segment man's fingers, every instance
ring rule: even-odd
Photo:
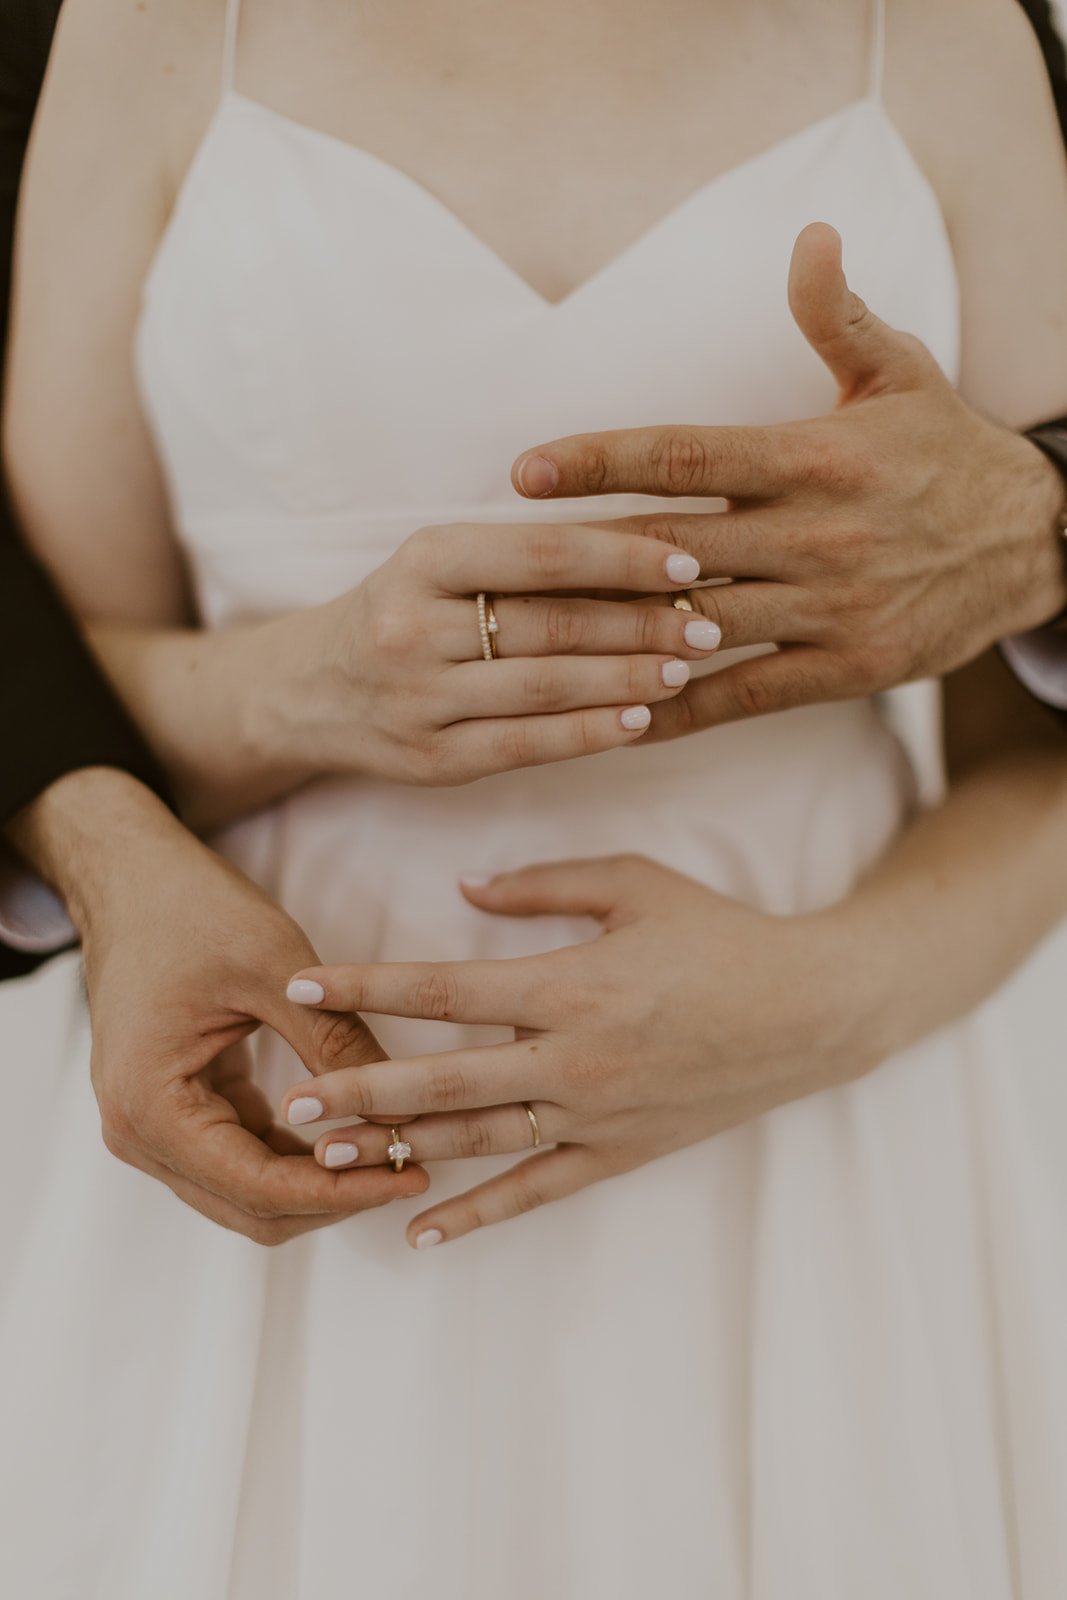
[[[280,1155],[235,1120],[231,1108],[211,1093],[193,1094],[160,1109],[158,1126],[152,1142],[156,1157],[173,1172],[259,1219],[293,1216],[349,1214],[388,1203],[394,1199],[424,1192],[429,1178],[419,1167],[409,1167],[401,1174],[383,1171],[345,1174],[325,1173],[310,1155]]]
[[[805,228],[796,241],[789,274],[789,304],[798,328],[838,381],[842,402],[855,401],[877,394],[910,389],[932,382],[947,382],[929,351],[914,337],[898,332],[879,319],[849,287],[842,266],[842,242],[839,234],[827,224],[815,223]]]
[[[713,622],[720,632],[722,650],[762,644],[807,643],[819,637],[819,622],[810,592],[798,587],[770,582],[753,581],[717,585],[689,592],[695,615]]]
[[[522,1153],[533,1148],[533,1127],[523,1104],[493,1106],[476,1112],[424,1116],[403,1125],[403,1138],[412,1145],[413,1159],[422,1164],[438,1161]],[[331,1170],[356,1165],[361,1167],[388,1164],[393,1132],[387,1127],[364,1122],[345,1128],[332,1130],[315,1144],[315,1159]],[[539,1101],[535,1108],[541,1140],[546,1147],[562,1136],[556,1126],[561,1116],[558,1108]]]
[[[653,728],[655,739],[673,738],[734,721],[850,696],[849,686],[840,664],[828,652],[809,646],[797,646],[752,658],[692,683],[678,699],[657,708]]]
[[[271,993],[258,1001],[257,1012],[297,1053],[307,1070],[314,1075],[349,1067],[354,1067],[387,1059],[387,1055],[366,1023],[349,1011],[334,1012],[327,1009],[307,1011],[288,1003],[280,986],[272,986]]]
[[[582,1146],[564,1146],[530,1157],[507,1172],[467,1192],[423,1213],[410,1224],[407,1231],[408,1243],[419,1249],[457,1239],[474,1230],[516,1217],[553,1201],[564,1198],[597,1180],[599,1173],[592,1156]]]
[[[536,1028],[544,1025],[543,1002],[550,980],[542,957],[489,961],[340,965],[303,969],[290,983],[288,993],[295,1004],[307,1006],[323,1005],[334,1011],[351,1010],[389,1016],[441,1020],[462,1023]]]
[[[641,493],[662,496],[708,496],[735,499],[773,498],[789,492],[803,471],[802,434],[795,424],[770,427],[707,427],[676,425],[576,435],[539,446],[518,458],[511,471],[515,489],[529,497],[575,497],[613,493]]]

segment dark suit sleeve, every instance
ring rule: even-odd
[[[1055,25],[1050,0],[1021,0],[1039,38],[1051,79],[1061,127],[1067,141],[1067,56],[1062,38]]]
[[[20,539],[7,496],[0,491],[0,829],[20,809],[63,774],[94,764],[125,769],[165,795],[164,781],[147,748],[108,687],[89,650],[42,570],[31,558]],[[14,221],[21,168],[59,7],[59,0],[0,0],[0,359],[6,346]],[[0,978],[29,971],[39,958],[21,955],[0,945]]]

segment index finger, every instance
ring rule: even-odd
[[[516,523],[505,527],[471,524],[428,529],[415,536],[424,574],[447,594],[549,592],[564,590],[623,590],[641,593],[671,592],[698,580],[699,564],[689,552],[592,523]]]
[[[768,427],[742,426],[707,427],[676,425],[573,435],[530,450],[517,459],[511,472],[514,487],[527,498],[575,497],[613,493],[638,493],[662,496],[708,496],[735,499],[775,498],[795,489],[803,477],[802,444],[795,424]]]

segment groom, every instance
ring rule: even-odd
[[[376,1043],[355,1019],[288,1007],[284,980],[312,959],[302,931],[250,883],[191,836],[164,803],[164,779],[99,674],[55,594],[19,543],[8,508],[0,508],[0,829],[41,876],[60,889],[84,943],[94,1035],[94,1077],[109,1147],[220,1223],[267,1244],[426,1186],[420,1170],[331,1173],[285,1159],[267,1107],[252,1095],[233,1047],[262,1020],[284,1032],[312,1072],[378,1058]],[[682,713],[659,725],[663,735],[806,699],[866,692],[902,676],[945,670],[945,636],[920,607],[895,634],[885,618],[875,651],[856,618],[830,623],[835,583],[872,582],[866,561],[852,570],[848,542],[835,538],[835,517],[884,536],[915,557],[946,529],[969,559],[945,599],[965,628],[951,655],[977,654],[989,640],[1047,621],[1067,602],[1056,523],[1067,490],[1052,460],[1067,460],[1066,436],[1053,426],[1026,439],[992,428],[960,405],[923,352],[858,307],[835,272],[832,238],[811,239],[793,283],[794,310],[842,385],[846,404],[813,429],[822,475],[821,538],[843,555],[811,603],[824,606],[823,657],[798,673],[771,667],[786,651],[740,681],[725,671],[695,685]],[[639,436],[593,436],[529,452],[515,468],[524,494],[585,493],[613,488],[715,494],[732,492],[726,462],[757,497],[775,458],[778,430],[657,429]],[[13,0],[0,6],[0,294],[6,327],[7,277],[18,177],[60,0]],[[26,874],[0,872],[0,978],[24,973],[76,931]],[[1067,706],[1060,638],[1052,631],[1046,640],[1014,647],[1016,667],[1040,693]],[[814,491],[811,464],[799,456],[772,535],[783,542]],[[189,1101],[165,1092],[172,1062],[201,1082],[214,1136],[210,1141]],[[1063,57],[1043,0],[1026,0],[1044,40],[1067,118]],[[938,496],[917,513],[908,492],[928,471],[932,431],[940,437]],[[857,502],[851,471],[863,450],[879,457],[881,478]],[[848,407],[862,391],[875,396],[858,431]],[[829,669],[836,644],[842,665]]]

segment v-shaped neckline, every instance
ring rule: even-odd
[[[907,145],[879,99],[871,95],[862,96],[787,135],[698,185],[558,299],[550,299],[429,187],[403,169],[361,146],[279,111],[230,87],[224,92],[179,191],[179,197],[211,135],[230,105],[250,111],[296,135],[340,152],[354,162],[373,169],[416,197],[420,204],[434,212],[545,313],[561,313],[610,276],[619,271],[653,241],[722,186],[773,161],[797,145],[860,111],[875,111],[921,173]]]

